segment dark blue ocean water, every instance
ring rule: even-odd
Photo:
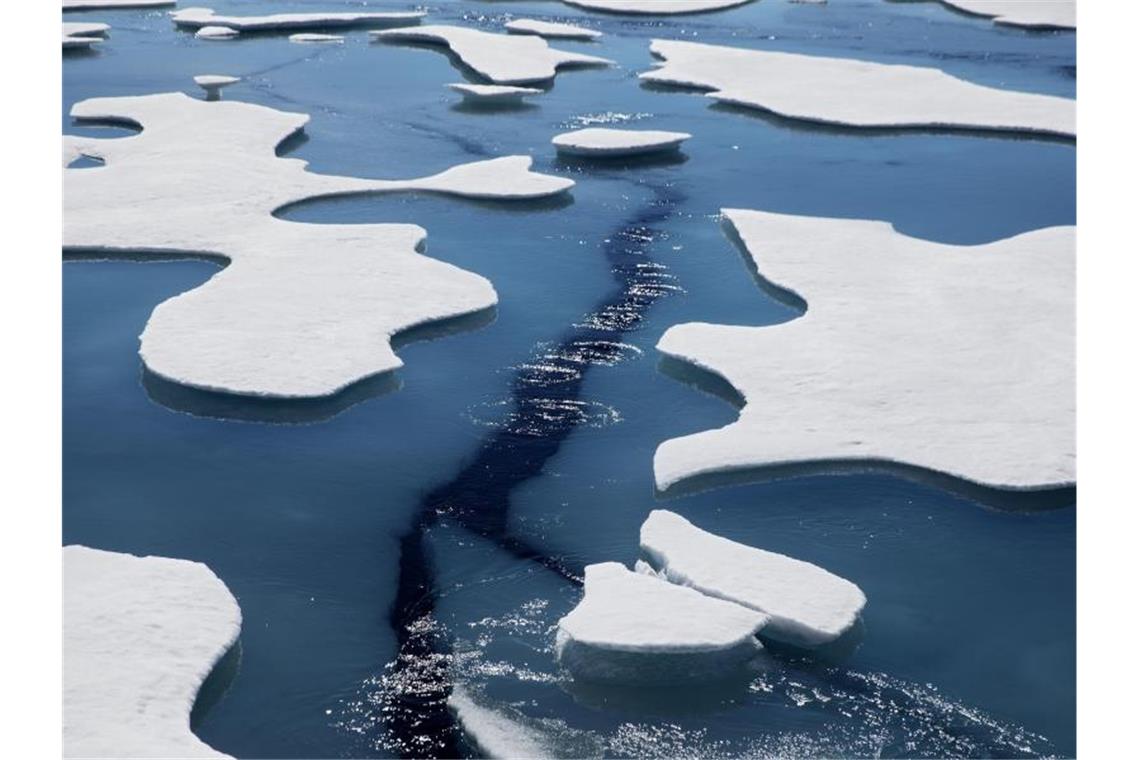
[[[572,203],[512,206],[403,195],[327,201],[294,207],[286,217],[307,222],[416,222],[429,230],[427,253],[490,278],[501,297],[493,322],[479,329],[406,345],[397,389],[372,383],[331,405],[274,411],[180,393],[142,377],[137,338],[155,305],[208,279],[217,267],[205,262],[68,262],[64,266],[64,542],[206,561],[238,597],[244,617],[240,653],[216,682],[227,690],[195,716],[195,729],[211,746],[240,757],[368,757],[411,751],[407,692],[439,675],[421,651],[392,666],[413,636],[393,629],[414,590],[399,560],[410,535],[434,590],[427,599],[446,672],[488,704],[571,755],[1069,755],[1075,752],[1075,509],[1012,510],[886,473],[805,476],[665,498],[653,494],[651,455],[661,440],[730,423],[735,408],[662,372],[653,346],[666,328],[684,320],[769,325],[797,315],[761,293],[715,218],[721,207],[891,220],[904,233],[945,242],[974,243],[1075,220],[1073,144],[991,136],[819,129],[709,105],[699,94],[643,89],[635,74],[650,67],[649,39],[659,37],[930,65],[990,86],[1075,96],[1075,36],[1003,29],[929,2],[833,1],[821,8],[768,0],[722,13],[660,21],[584,13],[554,2],[428,2],[429,21],[497,28],[510,15],[581,22],[607,33],[600,43],[554,43],[615,59],[616,68],[565,72],[531,108],[491,113],[460,109],[443,85],[464,78],[444,53],[422,48],[369,44],[363,31],[350,32],[344,46],[298,46],[274,34],[214,43],[175,30],[161,11],[101,11],[70,15],[112,24],[111,38],[93,54],[64,57],[64,131],[116,134],[70,124],[65,111],[81,98],[195,90],[192,75],[216,72],[244,77],[225,97],[312,114],[307,140],[291,149],[317,171],[375,177],[418,176],[481,157],[531,153],[538,170],[574,177]],[[550,627],[577,600],[578,588],[563,577],[594,561],[635,559],[638,524],[653,507],[674,509],[708,530],[822,565],[860,584],[869,600],[857,648],[828,662],[808,662],[774,651],[762,676],[740,693],[643,696],[587,693],[560,680],[549,656]],[[597,122],[689,131],[684,160],[607,165],[559,161],[548,143],[556,132]],[[605,334],[620,343],[564,384],[533,368]],[[213,2],[219,13],[344,9],[357,3]],[[368,7],[401,10],[415,5],[397,0]],[[424,522],[429,508],[452,516]]]

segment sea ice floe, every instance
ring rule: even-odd
[[[220,96],[220,90],[229,85],[241,81],[239,77],[235,77],[226,75],[195,75],[194,82],[205,91],[207,100],[217,100]]]
[[[642,15],[674,15],[700,13],[727,9],[748,3],[753,0],[562,0],[565,4],[590,10],[618,13]]]
[[[333,28],[337,27],[382,26],[404,26],[416,24],[427,14],[423,12],[370,12],[288,13],[257,16],[235,16],[217,15],[211,8],[190,8],[171,12],[171,19],[178,27],[199,28],[207,26],[224,26],[243,32]]]
[[[591,157],[608,157],[631,156],[677,150],[683,142],[691,137],[689,133],[648,130],[631,130],[604,128],[586,128],[560,134],[551,139],[560,154]]]
[[[746,402],[737,421],[725,427],[666,441],[657,448],[654,464],[658,489],[664,490],[686,479],[798,463],[865,465],[871,463],[923,468],[986,486],[1020,490],[1070,486],[1075,482],[1074,317],[1074,227],[1040,229],[984,245],[954,246],[904,236],[885,222],[805,217],[732,209],[723,212],[742,242],[753,271],[772,291],[807,303],[805,315],[779,325],[760,327],[688,323],[669,328],[657,346],[664,354],[724,378]]]
[[[509,32],[521,34],[530,34],[553,39],[593,40],[600,38],[602,33],[594,30],[568,24],[548,22],[530,19],[516,19],[507,23],[505,27]]]
[[[641,527],[640,548],[650,567],[663,579],[762,612],[770,618],[763,630],[763,635],[802,647],[814,647],[836,640],[855,624],[866,602],[864,594],[856,585],[813,564],[735,542],[700,529],[681,516],[665,510],[654,510]]]
[[[87,48],[94,44],[103,42],[106,34],[110,28],[109,24],[90,22],[63,22],[62,29],[62,49]]]
[[[74,545],[63,548],[64,699],[63,727],[64,757],[134,757],[229,758],[209,747],[190,731],[190,714],[202,682],[239,637],[241,610],[226,585],[205,565],[187,560],[135,556]]]
[[[559,621],[556,643],[556,658],[578,680],[616,684],[675,683],[718,680],[741,674],[762,647],[754,634],[768,622],[767,615],[731,602],[723,601],[648,574],[631,571],[617,562],[589,565],[585,570],[584,596],[579,604]]]
[[[249,395],[288,398],[332,395],[357,380],[402,366],[389,344],[393,335],[411,327],[483,311],[497,303],[494,288],[484,278],[418,253],[427,233],[412,224],[308,224],[285,221],[272,215],[282,207],[316,197],[374,192],[421,191],[490,199],[526,199],[555,195],[573,186],[572,180],[530,172],[531,157],[513,156],[456,166],[432,176],[406,180],[365,179],[309,173],[305,161],[275,156],[274,147],[301,130],[310,117],[237,101],[205,102],[177,92],[147,96],[92,99],[76,103],[71,112],[76,119],[132,121],[144,129],[133,137],[72,143],[70,150],[106,160],[103,168],[64,170],[64,248],[68,251],[113,255],[149,253],[203,255],[227,259],[231,264],[204,284],[157,306],[141,336],[140,354],[147,368],[164,379],[201,389]]]
[[[344,42],[344,36],[332,34],[314,33],[295,33],[288,37],[289,41],[295,43],[331,43],[335,44]]]
[[[1004,90],[970,83],[933,68],[757,50],[669,40],[654,40],[650,50],[665,61],[657,68],[640,74],[644,81],[706,89],[716,101],[765,110],[787,118],[854,127],[907,128],[951,128],[1026,132],[1075,137],[1075,103],[1072,99]]]
[[[239,36],[240,32],[230,27],[222,26],[204,26],[196,30],[194,37],[199,38],[213,40],[226,40],[233,39]]]
[[[550,48],[545,39],[532,35],[498,34],[454,26],[436,25],[415,28],[384,30],[370,32],[376,40],[423,42],[445,45],[469,67],[496,84],[521,85],[545,82],[555,77],[558,67],[608,65],[613,61],[597,57]]]
[[[473,103],[503,105],[521,103],[525,97],[542,94],[543,90],[539,89],[504,85],[479,85],[463,83],[454,83],[447,85],[452,89],[461,93],[465,101]]]
[[[1035,29],[1061,29],[1076,30],[1076,0],[941,0],[946,5],[967,13],[993,19],[996,24]]]
[[[176,4],[176,0],[62,0],[62,11],[105,9],[123,9],[168,7]]]

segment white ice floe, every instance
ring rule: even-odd
[[[288,13],[259,16],[234,16],[218,15],[210,8],[190,8],[171,12],[171,19],[178,27],[199,28],[207,26],[226,26],[242,32],[332,28],[337,27],[382,26],[403,26],[417,24],[426,14],[422,12],[368,12]]]
[[[677,150],[683,142],[691,137],[689,133],[648,130],[629,130],[605,128],[586,128],[560,134],[551,139],[560,154],[591,157],[608,157],[633,156]]]
[[[648,574],[631,571],[619,563],[609,562],[586,567],[584,594],[580,604],[559,621],[556,645],[557,660],[576,678],[588,681],[614,683],[674,683],[723,679],[740,673],[761,648],[754,634],[768,622],[766,614],[729,602],[723,601]]]
[[[516,19],[506,23],[505,28],[512,33],[537,35],[542,37],[555,39],[594,40],[603,36],[601,32],[569,24],[557,23],[528,19]]]
[[[722,102],[756,108],[789,118],[852,127],[913,128],[950,128],[1030,132],[1066,136],[1075,136],[1075,100],[1004,90],[965,82],[938,69],[728,47],[670,40],[654,40],[650,50],[665,61],[659,67],[640,75],[645,81],[708,89],[708,96]]]
[[[1075,30],[1077,25],[1075,0],[941,0],[944,4],[967,13],[993,19],[996,24],[1035,29],[1064,29]]]
[[[746,401],[738,420],[726,427],[666,441],[657,450],[654,463],[657,485],[662,490],[690,477],[797,463],[882,462],[921,467],[1000,489],[1034,489],[1065,486],[1075,483],[1074,316],[1074,227],[1041,229],[983,245],[956,247],[903,236],[885,222],[792,216],[745,210],[725,210],[758,276],[780,293],[793,293],[807,303],[806,314],[783,324],[759,327],[689,323],[669,328],[658,344],[659,351],[726,379]]]
[[[540,733],[495,710],[481,705],[474,700],[462,686],[454,686],[447,701],[447,705],[471,742],[475,745],[485,758],[546,758],[552,756],[552,749]]]
[[[341,35],[317,33],[297,33],[289,36],[288,38],[290,42],[303,44],[310,43],[330,43],[334,44],[343,43],[345,38]]]
[[[504,85],[480,85],[461,83],[454,83],[447,85],[452,89],[461,93],[466,101],[475,103],[500,105],[521,103],[525,97],[542,94],[543,90],[539,89]]]
[[[771,619],[762,631],[767,636],[800,646],[815,647],[837,639],[855,624],[866,602],[863,592],[854,584],[815,565],[732,541],[697,528],[683,517],[665,510],[653,510],[641,528],[640,547],[650,566],[662,578],[719,599],[734,602],[766,614]]]
[[[207,100],[216,100],[220,98],[220,92],[222,88],[241,81],[240,78],[226,75],[196,75],[194,78],[195,83],[205,91]]]
[[[123,9],[168,7],[176,5],[176,0],[62,0],[62,11],[106,9]]]
[[[426,231],[412,224],[304,224],[274,218],[273,211],[310,198],[368,192],[428,191],[474,198],[523,199],[555,195],[574,185],[571,180],[530,172],[531,157],[513,156],[460,165],[429,177],[405,180],[362,179],[311,173],[303,160],[276,157],[274,147],[301,130],[310,117],[235,101],[206,102],[180,93],[84,100],[72,107],[72,116],[83,119],[126,120],[144,127],[136,136],[74,144],[71,149],[106,160],[103,167],[64,171],[64,249],[109,254],[202,254],[230,260],[230,265],[201,286],[159,304],[141,336],[140,354],[148,368],[165,379],[202,389],[272,397],[328,396],[356,381],[402,365],[388,343],[394,334],[418,325],[483,311],[496,304],[496,292],[484,278],[418,253]]]
[[[190,714],[202,682],[239,637],[241,610],[226,586],[205,564],[177,559],[135,556],[73,545],[63,548],[64,699],[63,732],[65,757],[107,757],[226,758],[196,737],[190,730]]]
[[[238,30],[228,27],[222,26],[205,26],[198,29],[195,33],[196,38],[212,40],[227,40],[237,38],[240,33]]]
[[[369,32],[377,40],[424,42],[445,45],[469,67],[496,84],[521,85],[544,82],[553,78],[561,66],[579,66],[610,65],[612,60],[550,48],[544,39],[531,35],[496,34],[462,27],[436,25],[415,28],[384,30]]]
[[[590,10],[639,15],[673,15],[690,14],[722,10],[746,4],[753,0],[562,0],[565,4]]]
[[[62,49],[88,48],[95,44],[103,42],[106,34],[111,27],[104,23],[64,22],[62,28]]]

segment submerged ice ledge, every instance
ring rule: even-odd
[[[235,599],[220,579],[204,564],[184,560],[115,553],[74,545],[63,548],[64,598],[64,756],[69,757],[136,757],[229,758],[211,748],[190,732],[190,715],[199,689],[214,666],[235,643],[241,628],[241,612]]]
[[[407,180],[384,180],[322,175],[309,172],[304,161],[275,156],[273,147],[303,128],[309,116],[236,101],[206,102],[178,93],[85,100],[73,106],[72,115],[80,119],[129,121],[143,126],[141,134],[112,140],[65,140],[64,155],[87,155],[105,160],[105,167],[65,170],[64,251],[113,255],[147,253],[204,255],[227,260],[231,263],[202,286],[165,301],[154,310],[141,337],[140,354],[148,370],[165,379],[202,390],[280,398],[329,397],[356,381],[402,366],[391,346],[392,337],[416,326],[486,310],[497,302],[495,291],[486,279],[420,254],[426,231],[412,224],[307,224],[285,221],[272,215],[282,207],[317,197],[372,192],[423,191],[486,199],[529,199],[559,194],[573,185],[571,180],[530,172],[530,157],[512,156],[456,166],[432,176]]]

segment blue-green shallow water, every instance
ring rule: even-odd
[[[399,538],[412,527],[421,499],[472,460],[508,406],[515,374],[615,291],[608,252],[656,203],[667,206],[640,247],[671,287],[621,339],[644,353],[586,372],[579,398],[589,413],[538,475],[513,489],[507,529],[574,568],[591,561],[635,558],[637,525],[654,505],[675,509],[707,529],[820,564],[859,583],[869,597],[861,645],[832,672],[777,658],[749,692],[684,710],[609,696],[608,707],[555,681],[547,627],[573,605],[579,591],[556,575],[445,523],[427,531],[439,590],[437,617],[456,644],[458,673],[493,703],[566,725],[541,727],[570,754],[810,754],[961,755],[1072,754],[1075,750],[1075,515],[1072,508],[1021,514],[984,508],[941,488],[882,474],[801,477],[660,499],[652,491],[651,456],[661,440],[731,422],[734,408],[659,372],[653,345],[669,325],[688,320],[767,325],[796,316],[761,293],[714,218],[721,206],[888,220],[910,235],[956,243],[984,242],[1042,226],[1074,223],[1074,147],[1070,144],[998,137],[822,130],[715,107],[696,94],[642,89],[634,75],[650,66],[648,40],[655,36],[939,66],[961,77],[996,86],[1068,96],[1075,92],[1074,36],[1018,32],[950,12],[935,3],[840,2],[820,8],[767,0],[722,13],[660,21],[583,13],[554,2],[430,3],[431,20],[497,27],[505,13],[584,23],[607,33],[600,43],[554,43],[618,60],[614,69],[565,72],[529,109],[485,113],[459,109],[443,85],[463,78],[442,52],[367,42],[363,31],[349,32],[345,46],[298,46],[272,35],[229,42],[197,41],[156,12],[98,11],[73,16],[112,24],[111,38],[96,53],[64,58],[64,129],[72,132],[65,109],[86,97],[194,90],[194,73],[243,75],[225,97],[313,114],[307,141],[292,150],[319,171],[363,176],[412,177],[485,156],[530,153],[538,169],[576,178],[571,205],[528,208],[406,196],[329,201],[289,209],[286,217],[307,222],[415,221],[429,230],[427,253],[490,278],[501,297],[494,321],[481,329],[405,346],[398,390],[368,387],[339,406],[302,415],[310,424],[273,425],[193,416],[201,400],[156,396],[182,413],[152,401],[141,381],[136,339],[154,305],[207,279],[217,268],[204,262],[83,262],[64,265],[64,541],[206,561],[239,597],[244,617],[240,663],[223,698],[197,719],[195,728],[210,745],[241,757],[387,756],[394,748],[377,719],[390,686],[382,677],[397,648],[388,617],[397,586]],[[558,161],[547,143],[555,132],[598,121],[693,132],[682,161],[609,168]],[[214,3],[221,13],[344,8],[324,2]]]

